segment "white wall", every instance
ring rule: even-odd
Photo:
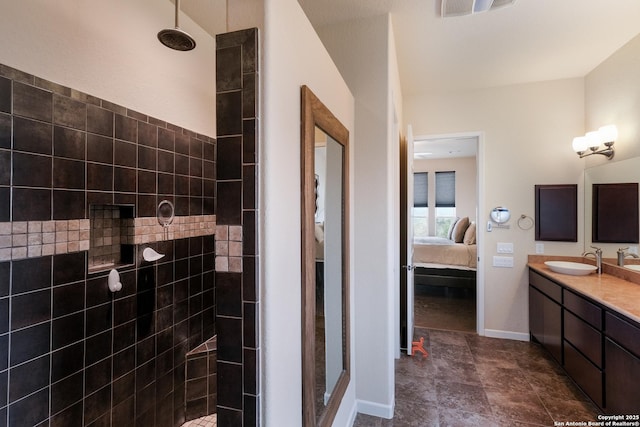
[[[455,171],[456,216],[461,217],[468,216],[472,221],[476,219],[476,212],[477,200],[476,196],[477,182],[477,170],[475,157],[425,160],[419,159],[414,161],[414,172],[428,172],[428,194],[429,216],[431,235],[435,235],[435,172],[440,171]]]
[[[394,357],[399,345],[397,321],[398,302],[396,291],[399,287],[398,190],[399,147],[398,132],[393,125],[394,119],[401,123],[402,108],[399,104],[401,96],[397,75],[396,59],[394,55],[390,16],[382,15],[361,20],[346,22],[321,28],[319,34],[356,98],[355,181],[355,256],[351,264],[355,270],[356,320],[354,331],[356,338],[356,392],[359,412],[391,418],[393,413],[394,397]]]
[[[307,85],[334,114],[350,132],[350,170],[353,171],[354,100],[349,90],[297,2],[293,0],[265,0],[264,49],[264,66],[262,70],[262,136],[260,144],[261,172],[260,188],[261,316],[261,392],[262,396],[261,423],[267,426],[301,426],[301,279],[300,164],[300,85]],[[352,379],[336,418],[335,425],[348,425],[355,415],[355,361],[357,356],[352,332],[351,348],[352,352],[351,365]],[[354,270],[351,274],[351,326],[355,324],[353,305],[354,297]],[[353,215],[350,227],[353,242]],[[353,208],[353,190],[349,201]],[[353,189],[353,172],[349,178]],[[353,243],[350,256],[353,260]]]
[[[615,143],[616,154],[611,163],[633,157],[640,156],[640,145],[638,141],[640,130],[640,34],[625,45],[587,75],[585,81],[585,100],[586,130],[595,130],[600,126],[611,123],[618,127],[619,135],[618,139]],[[591,156],[587,161],[587,167],[608,162],[603,156]]]
[[[479,212],[479,240],[484,245],[485,259],[480,261],[485,267],[485,334],[492,336],[528,339],[527,255],[535,253],[534,229],[522,230],[515,223],[522,213],[535,217],[534,184],[579,183],[579,234],[577,243],[544,242],[545,254],[580,255],[583,246],[582,205],[582,179],[583,165],[571,148],[572,137],[584,133],[584,79],[577,78],[562,80],[494,88],[469,92],[416,97],[405,97],[404,112],[406,123],[412,124],[416,135],[443,134],[484,131],[484,186],[481,190],[479,203],[484,204],[486,212]],[[506,206],[512,210],[511,228],[486,232],[489,210],[496,206]],[[496,246],[498,242],[514,242],[514,268],[492,268],[492,256],[497,255]]]
[[[180,18],[181,27],[193,36],[197,43],[197,48],[189,52],[180,52],[164,47],[157,39],[157,31],[174,26],[175,9],[171,2],[155,0],[62,0],[53,2],[46,0],[4,1],[0,6],[0,63],[95,96],[209,136],[215,136],[215,40],[183,14]]]

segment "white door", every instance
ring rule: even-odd
[[[407,277],[407,299],[406,303],[407,307],[407,354],[412,356],[412,346],[414,323],[414,289],[413,254],[413,210],[414,196],[413,192],[414,188],[413,177],[413,162],[414,144],[412,128],[409,124],[407,132],[407,166],[406,170],[407,176],[407,204],[406,208],[407,216],[407,238],[405,243],[407,246],[407,266],[405,270]]]

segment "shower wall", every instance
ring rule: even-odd
[[[0,426],[60,426],[114,425],[179,426],[185,420],[185,353],[215,334],[215,242],[213,234],[216,182],[215,139],[182,128],[0,64]],[[134,251],[131,264],[119,268],[123,288],[114,295],[107,288],[108,270],[88,273],[89,217],[93,206],[119,205],[134,209],[135,226],[130,237]],[[151,227],[159,200],[172,200],[181,219],[171,229],[171,240],[166,240]],[[167,256],[153,264],[142,261],[140,253],[148,245]]]
[[[217,144],[217,216],[218,232],[216,238],[216,304],[218,399],[217,417],[219,426],[259,426],[259,352],[259,282],[257,273],[259,261],[258,244],[258,202],[257,191],[259,158],[258,153],[259,106],[258,31],[254,28],[216,36]]]

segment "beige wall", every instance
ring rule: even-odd
[[[477,186],[477,178],[476,157],[467,157],[463,158],[442,159],[424,160],[414,160],[414,172],[428,172],[429,217],[431,234],[435,231],[435,172],[440,171],[456,171],[456,216],[461,217],[469,217],[471,221],[476,220],[476,212],[477,200],[476,196]]]
[[[393,36],[390,17],[386,14],[355,21],[349,21],[319,29],[320,36],[356,99],[355,173],[354,194],[355,199],[354,214],[357,219],[355,226],[355,254],[352,264],[355,274],[355,322],[354,329],[356,344],[356,394],[359,412],[390,418],[393,414],[394,394],[394,357],[399,350],[399,326],[397,322],[399,305],[399,227],[398,222],[399,190],[399,146],[398,130],[394,128],[394,116],[401,120],[401,106],[397,104],[401,93],[398,83],[395,50],[391,49]]]
[[[197,48],[189,52],[179,52],[163,46],[155,36],[161,29],[173,27],[175,8],[169,0],[58,1],[30,0],[30,1],[3,1],[0,12],[0,62],[59,84],[73,88],[209,136],[215,136],[215,40],[182,13],[180,18],[181,27],[193,36],[197,43]]]
[[[419,97],[405,97],[404,114],[406,123],[412,124],[416,135],[443,134],[470,132],[481,132],[480,170],[484,174],[479,203],[485,210],[478,213],[478,238],[484,252],[484,259],[480,260],[484,268],[484,305],[485,321],[483,334],[528,340],[527,255],[535,252],[534,230],[521,230],[516,225],[517,218],[524,213],[534,218],[534,184],[581,183],[583,164],[571,149],[572,137],[584,133],[584,79],[578,78],[564,80],[509,86],[468,92]],[[512,212],[511,228],[486,231],[489,210],[496,206],[507,206]],[[497,242],[510,242],[514,244],[514,268],[492,268],[492,256],[497,255],[496,246]],[[545,242],[545,253],[580,254],[583,246],[581,232],[578,243]],[[582,213],[580,197],[580,218]]]
[[[301,331],[301,271],[300,120],[300,85],[307,85],[347,128],[350,133],[350,171],[353,171],[354,135],[354,99],[335,66],[296,0],[266,0],[264,5],[265,15],[263,38],[264,50],[261,78],[263,115],[260,148],[260,208],[261,298],[261,391],[262,395],[261,424],[267,426],[297,426],[302,424]],[[351,381],[335,420],[335,426],[348,425],[355,416],[355,377],[354,290],[351,286],[351,366],[352,372]],[[354,195],[353,191],[348,202],[352,213]],[[350,226],[352,243],[354,226],[352,215]],[[355,284],[353,268],[349,280]],[[353,188],[353,172],[350,177],[350,188]],[[349,258],[353,259],[353,242]]]

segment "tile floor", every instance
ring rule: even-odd
[[[217,418],[216,413],[212,415],[208,415],[200,418],[185,422],[181,427],[217,427]]]
[[[396,362],[396,402],[394,418],[390,420],[358,414],[354,426],[361,427],[417,426],[421,427],[468,426],[553,426],[555,421],[596,421],[597,409],[571,381],[539,345],[526,342],[481,337],[473,333],[416,328],[414,338],[424,337],[428,357],[411,357],[404,355]]]
[[[416,285],[414,295],[414,322],[416,327],[462,331],[465,332],[476,332],[476,298],[474,290],[455,288],[450,288],[421,285]]]

